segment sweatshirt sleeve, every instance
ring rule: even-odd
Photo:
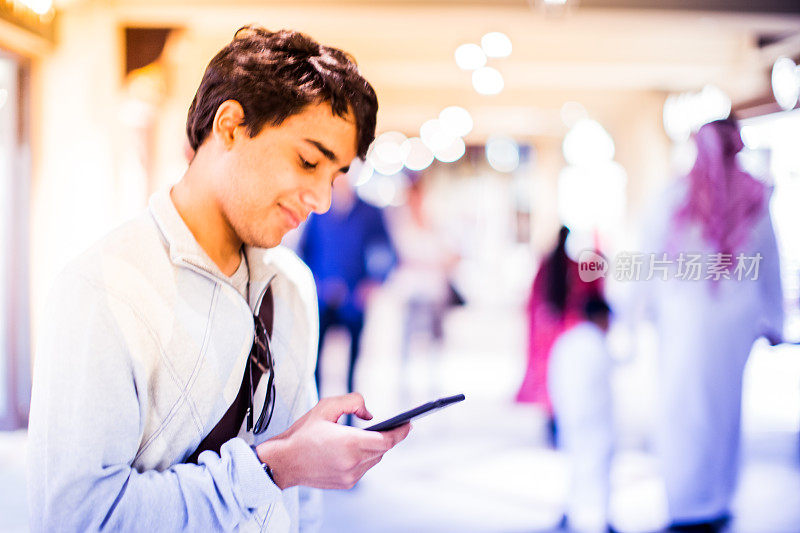
[[[28,444],[28,479],[30,526],[33,531],[122,531],[231,530],[250,517],[256,508],[280,499],[280,490],[271,482],[247,444],[239,438],[227,442],[218,454],[208,451],[200,455],[199,464],[177,464],[163,470],[137,471],[132,465],[142,442],[145,407],[148,393],[146,373],[131,356],[107,301],[113,297],[103,288],[79,274],[61,274],[43,316],[34,369]]]

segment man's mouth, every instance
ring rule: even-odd
[[[295,212],[283,205],[279,204],[279,205],[284,213],[286,218],[288,222],[293,228],[297,228],[300,224],[302,222],[302,218]]]

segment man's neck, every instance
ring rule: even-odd
[[[190,166],[183,178],[170,190],[170,196],[176,209],[198,243],[212,260],[227,277],[235,273],[240,263],[242,242],[235,233],[223,213],[212,190],[204,184],[208,183]]]

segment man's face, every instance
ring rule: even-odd
[[[230,151],[225,154],[227,177],[217,182],[220,206],[231,227],[241,241],[251,246],[266,247],[277,246],[285,234],[296,227],[307,218],[311,211],[322,213],[330,208],[332,184],[337,177],[346,172],[350,162],[357,156],[357,133],[354,118],[349,114],[342,118],[333,114],[329,103],[308,105],[303,111],[288,118],[278,127],[266,125],[259,134],[251,138],[247,134],[238,135]]]

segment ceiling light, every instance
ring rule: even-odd
[[[357,193],[360,198],[366,202],[381,208],[385,208],[394,203],[398,192],[398,185],[395,178],[384,175],[377,175],[365,184],[357,188]]]
[[[462,107],[456,106],[449,106],[441,111],[439,115],[439,120],[444,129],[456,137],[462,137],[466,135],[472,130],[474,123],[470,113]]]
[[[430,149],[426,146],[420,138],[415,137],[406,140],[403,147],[406,154],[404,161],[405,166],[412,171],[419,171],[428,167],[433,162],[434,156]]]
[[[464,141],[460,137],[456,137],[449,145],[439,150],[434,152],[436,159],[445,163],[451,163],[460,159],[464,154],[466,149]]]
[[[775,61],[772,70],[771,81],[773,93],[776,100],[780,107],[784,110],[789,110],[794,108],[800,96],[800,70],[791,58],[781,57]]]
[[[384,133],[375,139],[369,149],[367,155],[367,161],[371,164],[375,171],[385,175],[391,175],[397,173],[403,168],[405,155],[403,146],[406,139],[405,135],[396,131]]]
[[[575,166],[589,166],[612,161],[615,153],[615,146],[613,140],[606,130],[596,121],[589,119],[583,119],[576,123],[565,136],[562,146],[563,155],[568,164]]]
[[[485,65],[486,61],[486,56],[483,50],[478,45],[470,43],[459,46],[454,53],[455,61],[460,68],[464,70],[475,70]]]
[[[485,148],[486,157],[491,167],[500,172],[513,172],[519,165],[520,154],[518,145],[514,140],[506,137],[492,136],[487,142]]]
[[[479,94],[488,95],[494,95],[500,93],[504,87],[504,81],[500,72],[491,67],[481,67],[473,72],[472,80],[473,82],[473,86]]]
[[[372,165],[369,161],[361,161],[357,157],[351,164],[350,168],[347,174],[348,179],[353,187],[360,187],[369,181],[374,174],[374,169]]]
[[[687,140],[692,132],[696,132],[702,125],[712,121],[726,118],[731,112],[731,101],[725,92],[713,85],[708,85],[699,92],[689,92],[676,95],[670,95],[665,102],[663,112],[663,124],[666,132],[673,141],[682,142]]]
[[[752,125],[743,125],[740,130],[740,134],[743,142],[746,147],[751,150],[755,150],[761,148],[761,141],[758,129]]]
[[[481,40],[481,47],[482,49],[488,57],[499,58],[510,56],[512,49],[512,44],[508,36],[500,32],[491,32],[484,35]]]
[[[425,122],[420,128],[420,136],[422,141],[434,154],[438,151],[447,148],[457,136],[453,134],[445,128],[440,120],[436,119],[432,119]]]
[[[547,16],[564,16],[577,7],[579,0],[528,0],[528,4],[535,4],[537,8]]]

